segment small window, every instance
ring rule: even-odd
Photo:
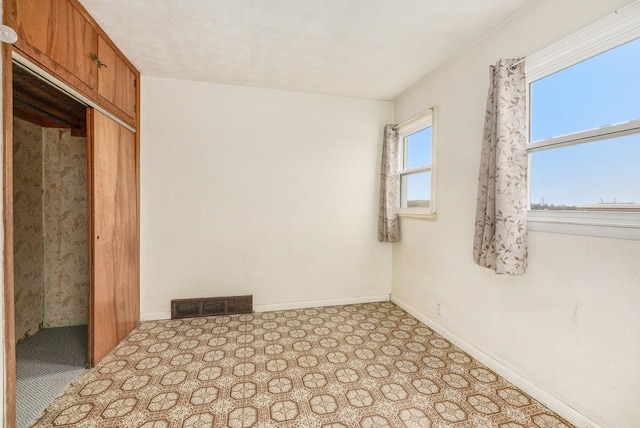
[[[573,51],[565,45],[557,48],[556,59],[559,65],[556,69],[547,69],[544,74],[536,73],[536,69],[549,61],[533,59],[532,64],[527,64],[527,75],[529,86],[529,229],[632,239],[639,239],[640,233],[629,228],[640,228],[640,102],[640,38],[626,41],[614,40],[600,44],[600,51],[585,52],[586,48],[578,46]],[[567,63],[566,56],[579,58],[572,63]],[[539,223],[551,223],[549,227],[541,227]],[[529,77],[529,66],[535,71]],[[562,223],[574,225],[564,228]],[[613,232],[607,228],[619,228]]]
[[[399,127],[399,176],[399,192],[398,211],[401,216],[418,216],[427,218],[435,216],[434,201],[434,133],[433,108],[429,113],[410,123]]]

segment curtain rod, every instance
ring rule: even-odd
[[[508,67],[512,70],[513,70],[517,67],[516,66],[522,63],[526,60],[526,57],[522,57],[521,59],[515,62]]]
[[[433,106],[425,111],[422,112],[398,124],[393,125],[394,130],[404,126],[421,118],[429,114],[433,111]]]

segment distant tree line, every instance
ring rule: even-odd
[[[559,205],[540,203],[532,203],[531,205],[531,209],[534,210],[575,210],[579,207],[576,206],[564,205],[565,204]]]

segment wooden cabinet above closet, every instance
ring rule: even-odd
[[[107,102],[120,109],[126,114],[131,117],[135,117],[135,112],[136,74],[101,35],[98,35],[98,43],[97,56],[100,62],[106,65],[98,68],[98,84],[97,91],[99,96]]]
[[[14,47],[19,53],[54,76],[72,87],[130,125],[136,128],[136,89],[139,73],[109,38],[77,0],[5,0],[9,5],[5,22],[15,29],[19,37]]]
[[[20,35],[15,45],[19,49],[43,65],[51,71],[63,77],[84,93],[91,92],[95,87],[97,75],[97,68],[90,60],[90,53],[95,51],[95,47],[97,43],[97,33],[91,24],[73,4],[64,0],[19,0],[15,2],[13,26]],[[78,60],[85,57],[86,61]]]

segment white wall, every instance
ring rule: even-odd
[[[4,321],[4,297],[0,301],[0,343],[2,346],[0,362],[0,371],[2,379],[2,388],[0,388],[0,403],[2,403],[2,417],[0,417],[0,428],[2,428],[5,424],[6,411],[5,392],[6,387],[5,364],[5,341],[4,332],[5,328]],[[3,256],[4,261],[4,222],[0,226],[0,248],[2,248]],[[5,285],[4,280],[4,266],[0,271],[0,285],[2,286],[3,294]],[[4,205],[3,207],[4,198],[0,198],[0,211],[4,212]],[[3,121],[0,119],[0,135],[4,135],[3,126]],[[4,150],[0,150],[0,163],[3,163],[3,156]],[[3,7],[3,1],[0,0],[0,16],[1,18]],[[0,100],[3,96],[2,89],[3,85],[0,85]],[[0,70],[2,70],[2,55],[0,55]],[[3,116],[4,112],[2,107],[0,107],[0,112]]]
[[[604,427],[637,427],[640,422],[640,331],[640,242],[534,232],[529,233],[529,270],[523,277],[503,277],[475,265],[472,259],[472,247],[478,167],[490,65],[502,58],[525,56],[537,51],[628,4],[629,0],[540,0],[470,49],[455,61],[426,79],[397,101],[395,118],[398,123],[433,105],[438,106],[438,221],[405,220],[401,222],[402,240],[393,247],[393,296],[413,307],[419,315],[430,319],[488,355],[515,373]],[[441,306],[441,316],[436,312],[438,302]]]
[[[141,160],[141,310],[143,319],[169,317],[170,299],[196,297],[253,294],[257,309],[265,309],[388,298],[391,285],[391,244],[377,243],[377,214],[379,161],[383,125],[393,120],[393,103],[158,78],[144,76],[142,80]]]

